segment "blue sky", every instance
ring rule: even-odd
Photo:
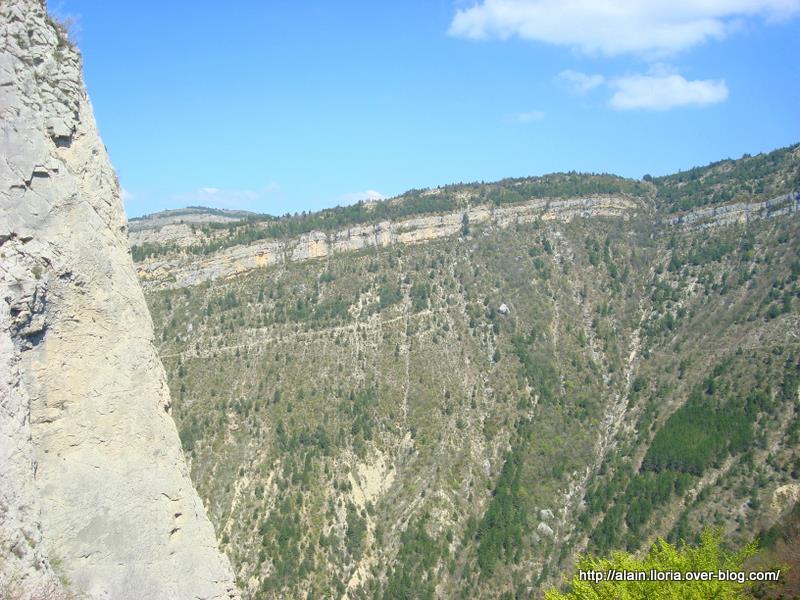
[[[99,2],[95,0],[49,0],[50,9],[57,17],[74,19],[72,30],[84,56],[85,77],[100,131],[124,187],[128,216],[196,204],[283,214],[349,203],[361,198],[397,195],[409,188],[570,170],[612,172],[631,177],[662,174],[723,158],[773,149],[800,141],[800,0],[525,0],[362,2],[291,2],[287,1]]]

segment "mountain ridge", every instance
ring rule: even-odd
[[[762,187],[756,195],[750,194],[751,199],[766,200],[765,194],[775,196],[800,189],[800,169],[779,181],[775,181],[775,171],[785,171],[788,165],[797,164],[800,142],[753,156],[747,153],[740,159],[724,159],[663,176],[644,175],[641,179],[626,178],[615,174],[571,171],[551,173],[539,176],[508,177],[492,182],[453,183],[430,188],[415,188],[386,199],[359,202],[351,205],[323,209],[315,212],[280,216],[198,206],[167,210],[131,219],[137,221],[156,215],[184,210],[196,210],[214,214],[237,212],[254,220],[275,221],[299,220],[330,217],[339,213],[358,212],[381,213],[381,207],[406,204],[421,197],[432,198],[436,196],[484,188],[484,197],[491,197],[492,188],[502,189],[506,186],[527,186],[527,200],[538,198],[559,198],[592,195],[622,194],[657,198],[659,194],[666,197],[659,203],[670,211],[687,210],[677,205],[670,206],[672,189],[679,189],[685,194],[690,183],[695,189],[704,186],[709,190],[715,185],[719,186],[718,178],[722,173],[729,179],[746,176],[749,181]],[[733,200],[734,190],[722,185],[721,194],[715,197],[712,192],[705,203],[718,204]],[[432,199],[430,207],[421,206],[410,208],[413,215],[440,211]],[[498,205],[510,200],[494,197],[491,203]],[[356,217],[350,224],[360,224]],[[689,204],[697,207],[696,201]],[[452,210],[463,206],[463,202]]]

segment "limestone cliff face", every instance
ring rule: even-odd
[[[171,251],[153,258],[147,258],[137,264],[137,273],[145,288],[177,288],[237,275],[258,268],[329,257],[336,254],[390,246],[421,243],[460,234],[465,215],[470,224],[501,228],[540,220],[567,222],[577,217],[610,217],[628,219],[644,214],[662,233],[671,233],[674,227],[685,229],[704,229],[794,214],[800,211],[800,193],[794,192],[759,202],[740,202],[692,210],[672,218],[654,218],[642,200],[622,195],[614,195],[561,199],[536,199],[513,205],[497,207],[480,204],[463,211],[355,226],[334,232],[313,231],[290,239],[261,241],[225,248],[206,255],[195,254],[185,251],[192,246],[205,244],[209,239],[186,223],[172,222],[154,227],[143,226],[129,236],[133,245],[159,244],[172,246]]]
[[[761,219],[778,217],[800,213],[800,192],[794,192],[760,202],[739,202],[718,206],[693,210],[668,220],[667,225],[680,226],[686,229],[705,229],[738,223],[742,224]]]
[[[219,552],[212,527],[191,484],[174,424],[168,412],[170,400],[164,370],[152,344],[152,325],[129,253],[126,225],[116,177],[97,132],[92,110],[82,83],[79,56],[47,16],[42,0],[0,0],[0,337],[0,596],[28,598],[46,589],[55,594],[61,587],[92,598],[237,598],[228,560]]]
[[[232,276],[261,267],[328,257],[337,254],[373,248],[421,243],[455,235],[461,231],[464,215],[470,224],[493,226],[501,228],[541,220],[569,221],[576,217],[614,217],[628,219],[643,207],[633,199],[620,195],[565,199],[537,199],[521,204],[502,207],[479,205],[466,210],[431,216],[422,216],[394,222],[386,221],[371,225],[360,225],[329,233],[313,231],[289,240],[265,241],[223,249],[206,256],[174,252],[166,256],[146,260],[137,266],[138,274],[145,287],[181,287],[219,278]],[[167,225],[158,230],[141,230],[131,236],[134,244],[155,243],[168,243],[182,249],[201,240],[187,225]]]

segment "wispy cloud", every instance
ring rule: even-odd
[[[537,110],[522,112],[515,114],[515,120],[520,123],[528,123],[541,120],[545,117],[545,113]]]
[[[340,201],[345,204],[352,204],[361,201],[375,201],[385,199],[385,195],[378,191],[373,189],[367,189],[369,190],[358,192],[353,192],[344,194],[340,197]]]
[[[561,72],[557,75],[556,79],[560,82],[568,87],[573,93],[580,94],[585,94],[602,85],[605,81],[605,76],[598,74],[587,74],[568,69]]]
[[[193,191],[176,193],[170,196],[170,202],[176,206],[199,205],[216,208],[247,209],[255,208],[259,203],[268,199],[281,189],[276,183],[269,183],[263,187],[255,189],[229,189],[210,186],[203,186]]]
[[[770,22],[788,19],[800,13],[800,0],[621,0],[609,1],[587,0],[484,0],[471,7],[457,10],[449,29],[450,35],[472,39],[506,39],[513,36],[540,42],[577,48],[584,52],[608,55],[636,54],[664,56],[685,50],[710,40],[722,39],[738,28],[745,18],[758,18]]]
[[[609,84],[615,91],[609,101],[610,106],[618,110],[667,110],[678,107],[697,106],[706,106],[724,101],[729,96],[729,90],[724,80],[688,80],[677,74],[639,74],[617,78]]]
[[[136,195],[131,192],[130,191],[123,187],[122,187],[120,191],[122,202],[127,203],[135,199]]]

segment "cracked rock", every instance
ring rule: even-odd
[[[227,599],[238,597],[229,561],[218,549],[214,531],[190,479],[174,423],[166,410],[170,400],[164,372],[152,341],[152,325],[128,250],[127,228],[116,176],[97,132],[92,109],[83,86],[79,54],[47,17],[42,0],[1,0],[0,5],[0,413],[0,569],[0,591],[13,581],[15,598],[58,597],[65,587],[81,598]],[[51,566],[60,564],[58,577]],[[174,522],[180,513],[179,533]]]

